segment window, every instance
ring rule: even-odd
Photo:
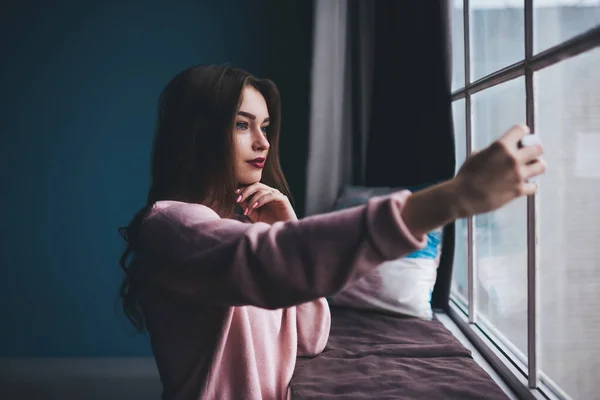
[[[600,353],[600,248],[600,0],[452,0],[453,117],[455,125],[457,170],[470,152],[484,148],[515,123],[524,121],[541,136],[549,169],[541,179],[538,195],[517,200],[497,211],[457,222],[452,292],[451,316],[521,398],[596,399]]]

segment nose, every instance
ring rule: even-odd
[[[267,151],[269,149],[270,145],[268,140],[263,131],[259,128],[255,129],[254,136],[253,146],[253,150],[257,152],[263,151]]]

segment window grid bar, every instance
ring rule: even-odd
[[[548,67],[566,59],[573,57],[590,50],[600,45],[600,25],[584,33],[574,37],[562,43],[535,55],[532,54],[532,47],[529,57],[514,64],[508,66],[491,74],[481,78],[471,84],[469,79],[465,80],[465,87],[456,91],[452,95],[452,100],[463,98],[466,93],[474,94],[481,91],[524,75],[526,70],[529,69],[533,72]],[[534,45],[532,36],[530,46]],[[465,16],[469,13],[465,11]],[[465,19],[465,26],[467,22]]]
[[[527,352],[528,384],[529,388],[537,388],[539,384],[539,367],[538,363],[539,335],[538,323],[539,317],[538,308],[537,249],[536,244],[537,240],[536,219],[536,195],[527,197],[527,323]],[[525,0],[524,4],[525,30],[524,28],[525,52],[526,117],[526,121],[532,132],[535,132],[534,91],[532,63],[527,60],[533,60],[533,32],[534,28],[533,7],[533,0]]]
[[[524,74],[525,62],[524,60],[518,62],[479,79],[472,83],[466,83],[465,87],[457,91],[452,94],[452,100],[465,96],[465,93],[475,94],[476,93],[516,78],[521,76]]]
[[[467,269],[468,289],[467,293],[468,297],[468,315],[469,323],[473,324],[477,322],[476,303],[476,287],[474,253],[474,218],[470,216],[467,220]],[[463,5],[464,48],[465,46],[464,57],[465,83],[468,87],[470,80],[470,35],[469,12],[469,0],[464,0]],[[471,123],[471,97],[469,92],[465,92],[465,119],[466,141],[466,150],[467,158],[472,152],[472,145],[473,139]]]
[[[463,24],[464,56],[464,61],[465,77],[464,81],[467,88],[470,86],[471,79],[470,70],[470,25],[469,0],[463,0]]]

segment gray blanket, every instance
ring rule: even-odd
[[[410,318],[401,318],[371,312],[332,308],[332,327],[329,342],[324,352],[315,358],[299,358],[291,385],[293,400],[308,399],[409,399],[413,400],[446,399],[468,400],[473,399],[504,400],[508,398],[492,379],[473,359],[470,352],[438,321],[426,321]]]

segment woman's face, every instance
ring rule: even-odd
[[[240,185],[248,185],[260,181],[262,176],[262,172],[270,145],[268,139],[269,114],[266,102],[261,93],[255,88],[251,86],[246,86],[242,92],[242,102],[235,119],[234,130],[235,164],[236,179]]]

